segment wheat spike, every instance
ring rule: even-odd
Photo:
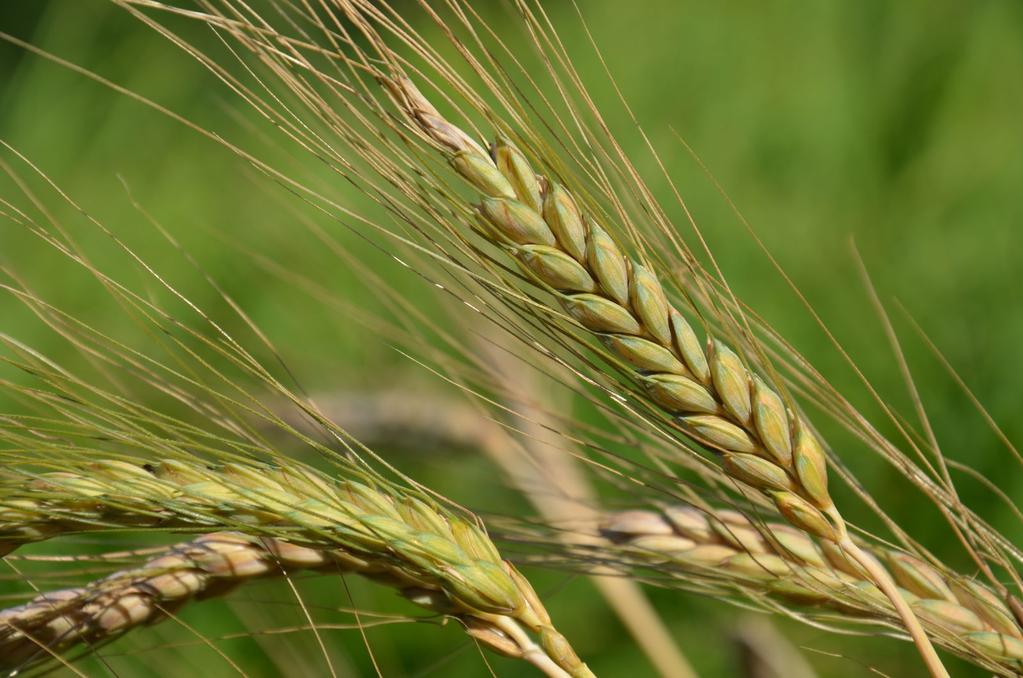
[[[21,670],[80,645],[93,646],[135,629],[161,621],[191,601],[224,595],[249,580],[305,570],[360,573],[361,561],[342,550],[317,550],[270,538],[256,538],[236,532],[223,532],[205,535],[173,547],[138,567],[123,570],[85,586],[44,593],[22,605],[0,611],[0,670]],[[396,586],[404,596],[437,612],[459,616],[469,634],[492,649],[506,656],[521,658],[529,651],[486,617],[476,617],[460,612],[431,590],[407,586],[400,578],[389,581],[385,571],[373,569],[367,571],[376,581]]]
[[[39,474],[11,467],[0,472],[0,552],[10,551],[18,545],[70,532],[116,527],[190,528],[199,531],[228,528],[259,536],[282,538],[295,545],[331,551],[334,564],[379,579],[405,592],[414,602],[476,620],[474,636],[480,637],[488,624],[503,634],[489,637],[491,647],[507,635],[523,649],[523,656],[553,675],[588,676],[593,675],[557,630],[530,584],[504,559],[480,526],[421,498],[402,493],[397,487],[351,481],[334,481],[299,465],[273,467],[234,463],[212,468],[180,459],[142,466],[117,460],[86,462],[79,469]],[[539,648],[521,631],[520,624],[539,636]]]
[[[847,615],[890,621],[893,610],[885,595],[875,586],[867,571],[826,540],[818,544],[804,533],[783,524],[769,523],[758,526],[740,513],[732,510],[705,512],[690,506],[673,506],[658,512],[643,510],[624,511],[606,516],[601,532],[635,564],[656,565],[659,574],[670,574],[674,570],[705,576],[748,590],[760,591],[795,605],[829,609]],[[934,639],[948,649],[1003,675],[1016,675],[1023,667],[1023,630],[1007,605],[989,588],[973,580],[938,569],[904,552],[864,547],[874,559],[887,563],[898,584],[900,595],[911,605]]]
[[[452,167],[484,194],[478,209],[496,243],[504,245],[526,270],[558,296],[568,312],[635,370],[635,374],[655,404],[678,417],[695,439],[723,454],[723,466],[730,475],[771,495],[794,524],[822,538],[838,541],[838,530],[824,515],[835,511],[827,486],[826,458],[814,435],[765,382],[750,373],[735,353],[718,341],[703,345],[683,315],[670,305],[657,277],[645,266],[628,258],[608,233],[581,213],[568,191],[559,185],[540,181],[521,152],[504,139],[498,139],[489,155],[463,133],[455,130],[407,80],[391,88],[398,93],[406,111],[449,156]]]
[[[761,378],[751,373],[733,351],[717,340],[702,344],[686,318],[670,304],[658,279],[646,266],[628,257],[607,231],[582,212],[567,189],[537,175],[522,152],[500,137],[487,153],[466,133],[445,119],[407,78],[385,80],[385,84],[411,121],[448,157],[451,167],[483,194],[477,209],[485,236],[510,253],[531,278],[557,297],[568,313],[594,334],[627,365],[654,404],[675,416],[694,440],[722,455],[722,468],[732,477],[767,494],[790,524],[812,535],[837,544],[871,571],[872,577],[892,601],[933,676],[948,676],[913,611],[906,605],[887,572],[858,550],[828,492],[827,462],[823,449],[807,424],[786,405],[782,397]]]
[[[155,623],[193,599],[224,595],[247,580],[303,570],[321,569],[346,571],[351,568],[344,552],[320,551],[269,538],[259,539],[239,533],[222,532],[207,535],[173,547],[139,567],[123,570],[82,587],[43,593],[24,604],[0,612],[0,669],[22,669],[78,645],[94,645],[138,627]]]

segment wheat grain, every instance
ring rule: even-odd
[[[859,551],[828,491],[827,460],[819,442],[808,426],[762,378],[748,371],[738,355],[719,340],[702,344],[688,320],[670,304],[658,279],[648,267],[628,257],[607,231],[582,212],[567,189],[536,174],[523,154],[507,140],[499,137],[488,154],[463,130],[446,120],[406,77],[383,81],[407,116],[448,159],[451,167],[483,194],[477,209],[484,235],[510,253],[530,277],[556,297],[571,316],[597,336],[628,367],[652,402],[675,417],[694,440],[722,455],[722,467],[728,475],[768,495],[789,523],[819,538],[837,544],[862,564],[893,603],[933,676],[948,676],[913,611],[906,605],[887,572]]]
[[[866,571],[826,540],[817,545],[808,535],[783,524],[769,523],[758,525],[734,510],[721,510],[708,513],[690,506],[674,506],[659,512],[643,510],[625,511],[607,516],[601,532],[636,564],[654,565],[660,575],[676,573],[708,577],[747,591],[760,591],[795,605],[825,608],[846,614],[889,622],[893,611],[889,601],[874,584]],[[887,563],[900,588],[900,595],[913,607],[932,637],[946,648],[1003,675],[1014,675],[1023,669],[1023,630],[1008,606],[990,588],[970,579],[932,566],[908,554],[890,549],[870,548],[871,557]]]
[[[378,579],[405,592],[413,602],[447,613],[473,618],[472,634],[498,650],[508,637],[517,645],[519,654],[554,675],[592,676],[556,628],[529,583],[504,559],[481,527],[429,501],[380,483],[333,481],[299,464],[274,467],[232,463],[213,468],[178,459],[145,466],[114,460],[83,463],[76,469],[40,474],[14,467],[0,471],[0,553],[18,545],[70,532],[116,527],[184,528],[199,531],[232,528],[249,534],[284,539],[294,545],[329,550],[334,565]],[[520,624],[539,636],[539,648],[522,631]],[[74,462],[66,461],[61,466],[74,469]]]

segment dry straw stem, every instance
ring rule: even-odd
[[[567,545],[590,543],[600,539],[595,533],[601,517],[596,494],[578,461],[581,452],[558,433],[558,422],[551,413],[565,410],[565,401],[557,397],[550,380],[541,381],[495,339],[493,343],[481,342],[481,356],[501,386],[505,402],[515,415],[512,426],[518,429],[519,435],[510,435],[505,427],[494,424],[495,434],[481,439],[479,446],[505,473],[530,501],[549,525],[558,526],[557,537]],[[662,678],[695,678],[696,672],[637,583],[596,568],[590,572],[593,585],[600,592]]]
[[[312,394],[310,399],[324,416],[351,437],[367,447],[376,450],[406,449],[418,455],[429,453],[454,456],[486,449],[507,437],[500,426],[480,413],[479,408],[450,397],[427,384],[411,382],[402,375],[401,387],[366,390],[339,390]],[[273,412],[290,428],[310,438],[322,435],[322,428],[294,407],[290,400],[281,399],[272,404]],[[259,422],[268,435],[281,434],[281,428],[268,422]]]
[[[768,495],[791,524],[823,540],[837,544],[862,565],[892,601],[933,676],[948,675],[917,618],[898,593],[889,575],[853,543],[828,491],[826,456],[811,429],[772,387],[747,369],[740,357],[719,341],[701,342],[692,326],[670,303],[654,271],[629,257],[606,230],[582,213],[568,189],[535,173],[525,155],[507,140],[498,138],[488,153],[465,132],[445,119],[407,78],[385,80],[396,101],[419,129],[445,154],[452,168],[483,194],[477,209],[482,235],[511,254],[530,278],[557,298],[569,314],[601,340],[638,382],[652,402],[675,417],[694,440],[721,454],[721,465],[729,476]]]
[[[9,551],[21,544],[73,532],[111,528],[171,528],[204,531],[228,528],[254,535],[282,539],[299,546],[330,550],[335,564],[400,589],[416,603],[437,611],[470,619],[472,633],[492,649],[526,659],[551,676],[589,676],[593,675],[554,626],[534,590],[510,563],[503,560],[482,527],[427,500],[381,484],[332,480],[299,464],[275,467],[233,463],[211,468],[191,461],[169,460],[146,466],[113,459],[80,463],[64,460],[62,471],[41,473],[9,466],[0,475],[0,552]],[[524,632],[523,627],[539,636],[539,646]]]
[[[761,615],[751,614],[742,617],[728,632],[740,658],[742,675],[748,678],[818,678],[818,674],[792,643],[768,618]]]
[[[848,616],[867,618],[887,623],[892,620],[892,606],[862,566],[848,558],[833,542],[823,541],[818,545],[804,533],[783,524],[756,524],[737,511],[723,510],[708,513],[690,506],[673,506],[658,512],[643,510],[626,511],[607,516],[601,532],[637,564],[653,566],[660,575],[705,576],[741,590],[758,591],[785,602],[809,608],[820,607]],[[896,579],[901,597],[912,607],[934,639],[948,649],[1001,675],[1015,675],[1023,670],[1023,631],[1009,607],[989,588],[969,578],[940,570],[904,552],[872,547],[869,558],[885,562]]]

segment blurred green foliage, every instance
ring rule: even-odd
[[[1013,440],[1023,440],[1019,403],[1023,351],[1023,5],[1011,1],[941,2],[769,3],[585,0],[579,7],[614,77],[693,210],[733,288],[809,358],[888,435],[895,431],[675,135],[685,138],[887,402],[909,415],[910,400],[856,267],[855,243],[895,321],[945,455],[995,480],[1010,497],[1023,496],[1023,474],[913,330],[908,316],[920,324]],[[169,118],[10,44],[0,44],[0,137],[32,159],[87,210],[153,261],[213,316],[226,312],[224,302],[178,257],[166,256],[166,244],[130,203],[133,197],[178,239],[270,335],[304,385],[314,389],[392,384],[421,371],[359,326],[239,257],[239,247],[270,253],[283,265],[312,272],[326,288],[349,291],[352,305],[380,313],[380,303],[346,268],[295,231],[289,200],[223,150]],[[129,16],[99,0],[0,3],[0,28],[138,92],[211,129],[228,129],[241,145],[264,143],[226,91],[201,67]],[[600,675],[643,673],[647,665],[588,583],[537,572],[556,619]],[[76,283],[67,261],[53,255],[32,235],[6,221],[0,228],[0,262],[26,276],[45,297],[119,336],[141,338],[115,305]],[[368,644],[384,675],[487,675],[485,663],[457,632],[404,626],[366,631]],[[737,661],[730,634],[741,612],[687,595],[656,591],[653,597],[688,655],[704,675],[732,675]],[[231,667],[202,645],[119,656],[119,650],[198,640],[188,630],[171,622],[109,648],[109,659],[82,664],[89,675],[232,675]],[[836,432],[852,452],[845,457],[886,509],[919,540],[965,570],[971,569],[945,527],[893,470]],[[920,672],[911,646],[881,639],[837,638],[795,623],[778,622],[794,644],[844,656],[806,652],[822,675],[863,675],[870,664],[897,676]],[[183,618],[205,637],[304,622],[287,589],[267,584],[187,611]],[[548,10],[613,129],[666,201],[671,198],[591,49],[571,2],[550,2]],[[477,459],[407,462],[417,478],[468,506],[496,511],[522,506]],[[275,675],[286,665],[299,672],[324,673],[312,637],[306,633],[222,642],[250,676]],[[315,606],[363,606],[408,611],[386,591],[330,578],[302,584]],[[339,225],[329,224],[335,235],[407,296],[428,305],[432,290]],[[325,631],[342,675],[372,675],[370,655],[356,631]],[[5,297],[0,303],[3,331],[58,355],[65,347]],[[1023,533],[1010,512],[979,484],[963,480],[962,497],[1018,543]],[[97,232],[79,224],[74,233],[103,266],[126,266]],[[528,675],[512,662],[492,660],[499,675]],[[982,675],[955,661],[954,675]]]

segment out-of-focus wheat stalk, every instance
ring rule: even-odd
[[[565,401],[558,402],[550,392],[552,384],[535,380],[499,343],[483,345],[482,356],[491,367],[494,378],[504,386],[504,397],[510,410],[515,413],[514,427],[520,431],[520,436],[510,436],[504,428],[499,431],[496,440],[491,436],[481,447],[532,503],[545,521],[554,526],[561,541],[567,544],[592,543],[598,539],[595,529],[601,517],[597,496],[578,462],[579,450],[565,445],[556,433],[558,423],[549,413],[564,409]],[[602,572],[596,568],[591,571],[593,584],[605,598],[663,678],[691,678],[697,674],[636,582]]]
[[[740,619],[737,625],[730,630],[730,635],[742,658],[743,674],[747,678],[817,678],[817,674],[807,661],[782,633],[767,619],[761,616],[748,615]]]

